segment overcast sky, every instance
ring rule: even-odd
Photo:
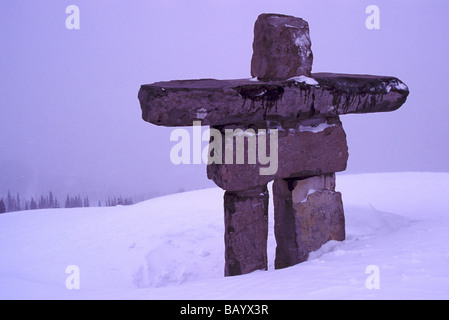
[[[448,48],[449,1],[391,1],[300,1],[220,0],[216,1],[162,0],[105,1],[57,0],[1,0],[0,8],[0,196],[9,190],[30,196],[52,191],[57,194],[78,193],[100,198],[108,194],[125,195],[176,192],[179,188],[190,189],[214,186],[207,178],[205,165],[173,165],[170,161],[170,128],[157,127],[143,121],[137,96],[140,85],[163,80],[209,78],[225,79],[249,78],[254,22],[259,14],[269,12],[298,16],[309,22],[314,56],[313,72],[333,72],[397,76],[409,86],[411,93],[405,105],[394,113],[341,116],[347,134],[350,154],[347,173],[399,171],[449,171],[449,128],[448,122],[449,80]],[[380,30],[369,30],[365,27],[366,7],[375,3],[380,9]],[[80,8],[80,30],[66,29],[66,7],[73,4]]]

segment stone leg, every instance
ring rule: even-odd
[[[243,191],[233,192],[226,191],[224,197],[225,221],[225,276],[231,276],[244,274],[252,272],[256,270],[267,270],[267,248],[268,226],[268,201],[269,197],[266,185],[265,186]]]
[[[304,179],[279,179],[274,182],[273,187],[275,230],[275,235],[277,243],[275,264],[275,268],[279,269],[291,266],[307,260],[309,253],[318,249],[324,244],[331,240],[343,241],[345,237],[345,223],[341,193],[335,191],[335,174],[330,174]]]

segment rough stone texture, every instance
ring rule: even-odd
[[[274,80],[284,80],[295,76],[306,75],[310,75],[312,69],[313,57],[308,23],[302,19],[290,16],[275,14],[261,14],[256,21],[254,31],[253,54],[251,64],[251,75],[265,81]]]
[[[231,276],[249,273],[258,270],[267,270],[267,248],[268,226],[268,192],[266,186],[248,190],[242,192],[225,192],[224,198],[225,220],[225,276]]]
[[[261,175],[260,168],[265,168],[270,165],[261,165],[258,160],[256,164],[248,164],[247,152],[251,149],[246,144],[244,164],[235,164],[237,148],[235,138],[233,150],[234,164],[225,164],[225,154],[222,154],[222,164],[208,164],[207,169],[208,178],[212,180],[220,187],[226,190],[235,191],[265,185],[270,181],[281,178],[300,178],[342,171],[346,169],[348,157],[348,151],[345,133],[338,117],[314,121],[305,121],[298,124],[293,128],[278,131],[278,159],[277,172],[272,175]],[[222,127],[222,145],[225,150],[225,135]],[[270,152],[270,142],[267,138],[267,153]],[[270,136],[262,135],[263,139]]]
[[[341,194],[335,191],[335,175],[331,174],[300,180],[276,180],[273,185],[275,216],[275,235],[277,243],[275,265],[276,269],[288,267],[307,260],[309,253],[318,249],[324,244],[331,240],[343,241],[345,237],[345,222]]]
[[[295,80],[264,82],[245,79],[237,80],[219,80],[209,79],[160,82],[148,85],[142,85],[138,95],[142,111],[143,120],[157,125],[170,126],[192,126],[193,121],[201,120],[203,125],[219,126],[234,124],[250,124],[265,123],[269,121],[289,121],[293,122],[313,118],[322,118],[351,113],[364,113],[393,111],[397,109],[406,101],[409,91],[406,85],[395,77],[317,73],[308,78],[299,78]]]

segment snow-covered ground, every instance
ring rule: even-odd
[[[346,216],[347,238],[344,242],[330,242],[311,255],[309,261],[283,270],[273,270],[275,243],[273,232],[272,206],[270,207],[269,270],[236,277],[223,278],[224,261],[222,191],[217,188],[166,196],[126,207],[41,210],[5,214],[0,216],[0,299],[449,299],[449,173],[390,173],[382,174],[337,175],[337,189],[342,192]],[[75,265],[79,271],[79,289],[69,290],[66,286],[67,278],[72,279],[76,274],[66,267]],[[379,289],[368,289],[372,279],[376,267],[378,271]]]

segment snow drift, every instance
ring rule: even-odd
[[[98,208],[56,209],[7,213],[0,216],[0,299],[449,299],[449,203],[446,198],[449,187],[449,173],[390,173],[384,174],[337,175],[337,190],[342,192],[345,207],[347,239],[342,242],[331,241],[312,254],[307,262],[282,270],[274,270],[273,207],[270,203],[269,270],[236,277],[223,278],[224,260],[222,190],[217,188],[172,195],[125,207]],[[70,275],[65,270],[72,265],[79,267],[80,289],[67,290],[66,280]],[[369,266],[376,266],[379,271],[379,289],[368,289]]]

